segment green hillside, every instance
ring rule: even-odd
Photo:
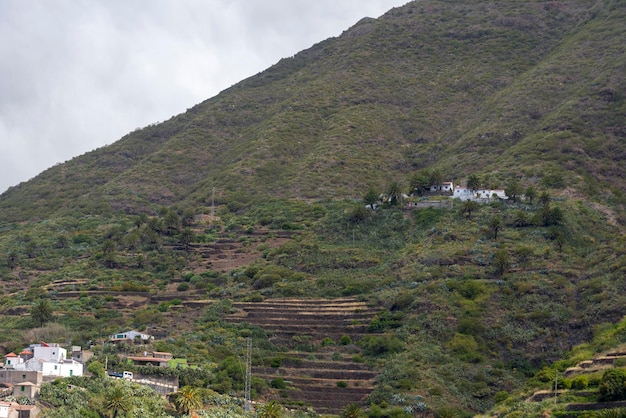
[[[624,6],[618,1],[529,2],[412,2],[377,19],[364,19],[338,37],[323,41],[165,122],[132,132],[117,142],[50,169],[29,182],[10,189],[0,199],[3,219],[10,220],[48,216],[59,208],[91,213],[100,210],[148,211],[156,205],[204,203],[215,187],[221,201],[240,194],[295,198],[356,197],[369,186],[382,187],[389,178],[401,179],[417,169],[436,166],[442,168],[450,179],[461,180],[470,172],[488,173],[493,182],[501,182],[513,176],[534,181],[557,174],[565,184],[618,211],[623,223],[624,213],[624,150],[623,101],[625,58],[622,50]]]
[[[117,370],[174,375],[184,384],[242,398],[244,389],[243,358],[245,338],[254,340],[252,394],[257,402],[275,400],[298,411],[293,417],[314,417],[313,401],[321,413],[346,413],[354,398],[367,417],[454,416],[543,416],[551,407],[546,403],[526,403],[526,397],[548,385],[546,377],[625,344],[626,211],[625,79],[624,33],[626,2],[608,0],[559,2],[418,1],[392,10],[378,19],[364,19],[338,37],[318,43],[169,120],[134,131],[113,144],[75,158],[5,192],[0,200],[0,352],[6,354],[38,341],[94,345],[95,359]],[[471,183],[470,179],[487,188],[505,188],[510,198],[470,204],[422,190],[433,182]],[[165,372],[128,364],[116,356],[147,351],[169,352],[192,367]],[[158,336],[148,348],[133,342],[116,349],[106,342],[108,335],[134,328]],[[51,416],[62,416],[82,401],[56,385],[46,400]],[[86,398],[102,413],[105,383],[89,382]],[[202,392],[206,409],[222,398],[213,392]],[[576,394],[562,397],[554,411],[562,413]],[[329,323],[311,314],[323,304]],[[276,315],[281,303],[297,316]],[[590,399],[599,400],[597,374]],[[344,318],[345,333],[337,331],[336,318]],[[164,412],[180,417],[173,401]],[[434,207],[408,209],[408,202]],[[313,392],[329,399],[310,399]]]

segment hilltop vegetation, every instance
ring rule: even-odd
[[[118,353],[103,342],[106,336],[127,328],[146,329],[160,336],[151,349],[170,352],[198,368],[176,372],[184,385],[242,396],[242,344],[248,336],[254,339],[253,367],[279,369],[284,358],[352,362],[378,374],[375,388],[363,407],[369,417],[427,415],[468,416],[494,409],[499,416],[542,413],[544,406],[527,408],[520,394],[546,386],[541,377],[626,342],[623,332],[606,333],[620,329],[626,306],[623,278],[626,272],[624,99],[626,66],[621,28],[626,20],[626,4],[619,0],[558,2],[414,1],[377,19],[364,19],[338,37],[321,42],[169,120],[134,131],[117,142],[54,167],[0,195],[0,346],[6,354],[41,339],[81,345],[94,341],[97,362]],[[282,298],[353,298],[376,313],[368,324],[353,323],[367,331],[344,336],[297,335],[287,341],[236,316],[235,303],[255,303]],[[447,208],[405,209],[403,193],[414,193],[413,201],[429,199],[427,187],[446,179],[474,187],[505,188],[510,199],[477,204],[453,200]],[[257,377],[251,384],[255,400],[276,400],[305,412],[307,405],[293,397],[296,383]],[[68,403],[84,397],[102,410],[105,386],[67,397]],[[349,388],[353,382],[337,381],[336,390]],[[146,348],[132,345],[122,349],[138,353]],[[69,405],[54,405],[60,415]],[[573,347],[587,347],[582,357]]]
[[[53,213],[151,212],[155,206],[179,204],[193,207],[207,203],[215,189],[220,203],[261,195],[286,198],[358,197],[362,190],[426,167],[438,166],[456,181],[475,171],[490,175],[496,184],[513,176],[535,182],[558,174],[564,183],[617,212],[620,222],[624,223],[624,129],[623,125],[625,57],[621,49],[624,6],[619,0],[554,2],[412,2],[377,19],[364,19],[336,38],[323,41],[167,121],[134,131],[115,143],[49,169],[30,182],[11,188],[0,199],[1,219],[14,220],[48,217]]]

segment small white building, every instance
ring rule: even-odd
[[[453,195],[454,198],[458,198],[463,201],[469,200],[478,201],[489,202],[495,199],[507,199],[505,191],[501,189],[479,189],[473,190],[466,187],[457,186],[454,190]]]
[[[1,402],[0,400],[0,418],[8,418],[9,416],[9,409],[11,405],[10,403],[6,402]]]
[[[430,188],[430,192],[453,192],[454,190],[453,182],[443,182],[442,184],[436,185],[431,185]]]
[[[111,335],[109,337],[111,341],[115,342],[119,341],[128,340],[134,341],[138,337],[144,342],[146,342],[154,340],[154,337],[148,334],[141,333],[134,330],[123,332]]]
[[[24,363],[24,359],[12,352],[9,353],[5,355],[4,367],[7,368],[14,368],[16,365]]]
[[[41,343],[32,345],[30,347],[33,353],[32,357],[25,361],[18,362],[8,367],[6,363],[13,360],[5,359],[5,368],[27,372],[41,372],[43,376],[56,376],[60,377],[83,376],[84,364],[71,359],[67,359],[67,350],[56,344]]]

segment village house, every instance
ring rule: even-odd
[[[454,187],[453,182],[443,182],[443,183],[436,185],[431,185],[430,188],[430,192],[445,192],[450,193],[454,191]]]
[[[478,189],[474,190],[466,187],[456,186],[453,192],[453,197],[465,201],[470,200],[482,202],[490,202],[495,199],[507,199],[505,191],[501,189]]]
[[[131,331],[122,332],[115,334],[109,336],[109,340],[114,343],[122,342],[126,341],[127,342],[132,342],[138,339],[145,343],[153,341],[154,337],[148,334],[141,333],[134,330],[129,330]]]
[[[159,367],[167,367],[169,361],[173,359],[173,355],[171,353],[163,352],[144,352],[142,356],[131,356],[125,357],[129,360],[136,365],[151,365]]]
[[[11,370],[22,372],[41,372],[43,376],[67,377],[72,376],[81,376],[83,373],[83,363],[67,358],[67,350],[56,344],[41,343],[31,345],[28,349],[21,352],[19,356],[13,353],[8,353],[5,357],[4,369],[8,371]]]

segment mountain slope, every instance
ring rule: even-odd
[[[618,162],[624,157],[624,53],[620,28],[624,21],[624,3],[615,1],[531,2],[473,2],[461,4],[440,1],[412,2],[377,19],[364,19],[338,37],[323,41],[165,122],[132,132],[117,142],[51,168],[30,181],[11,188],[0,197],[0,209],[5,220],[45,217],[60,209],[90,213],[114,210],[145,211],[159,205],[204,203],[216,188],[220,200],[251,194],[296,197],[359,196],[367,186],[381,187],[392,179],[402,179],[419,168],[439,166],[448,178],[462,180],[469,172],[491,173],[493,182],[502,182],[512,174],[536,180],[557,171],[567,182],[623,212],[624,199],[623,166]]]

